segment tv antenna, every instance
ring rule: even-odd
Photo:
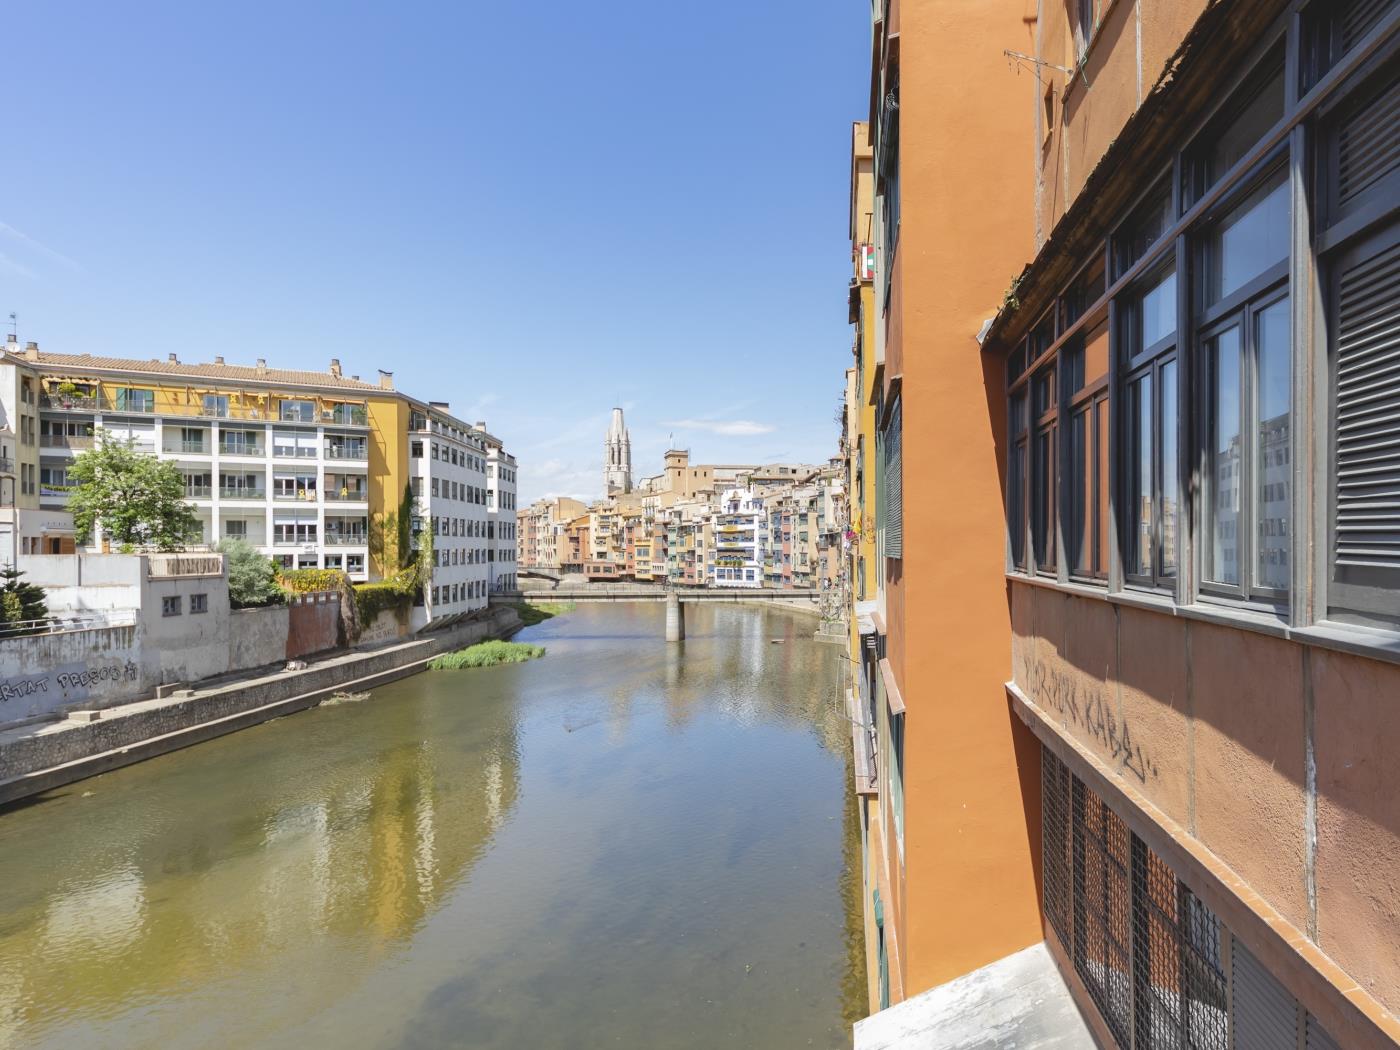
[[[17,341],[17,314],[15,311],[11,311],[9,315],[11,342]]]

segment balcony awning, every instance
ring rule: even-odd
[[[864,635],[876,633],[876,626],[874,618],[878,605],[877,600],[856,601],[854,607],[859,634]]]

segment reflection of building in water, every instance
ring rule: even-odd
[[[68,821],[64,841],[47,841],[25,867],[56,873],[53,887],[7,887],[10,917],[0,947],[0,1042],[72,1020],[52,1012],[79,1002],[100,1013],[148,997],[172,996],[201,981],[264,982],[293,956],[307,959],[317,973],[302,986],[305,1002],[291,997],[285,1007],[306,1015],[335,1005],[374,962],[413,934],[469,872],[519,799],[519,758],[515,727],[506,727],[470,755],[431,743],[445,735],[426,718],[401,727],[403,740],[320,764],[293,750],[262,758],[258,770],[237,776],[238,796],[227,796],[228,770],[207,771],[214,785],[198,789],[178,806],[154,815],[136,815],[137,801],[110,802],[113,819],[97,825]],[[279,1024],[278,1008],[256,1023]],[[84,858],[65,867],[64,856]],[[341,960],[327,967],[326,952]],[[83,835],[80,849],[68,836]]]

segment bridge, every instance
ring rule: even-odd
[[[557,583],[563,578],[562,570],[556,566],[517,566],[516,576],[523,578],[537,578],[551,580]]]
[[[545,602],[646,602],[666,604],[666,641],[684,640],[685,630],[683,605],[692,603],[809,602],[816,606],[823,592],[815,588],[794,589],[762,588],[706,588],[682,589],[634,584],[602,585],[551,590],[502,592],[491,596],[491,603]]]
[[[511,603],[523,601],[558,602],[662,602],[673,596],[682,602],[737,603],[764,601],[802,600],[818,602],[823,592],[815,588],[791,589],[767,588],[706,588],[678,589],[640,584],[599,584],[582,587],[497,592],[490,597],[492,601]]]

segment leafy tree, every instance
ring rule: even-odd
[[[161,550],[178,550],[198,528],[198,520],[184,500],[184,483],[177,464],[136,451],[133,442],[118,440],[101,431],[96,446],[79,454],[69,469],[70,487],[69,505],[80,540],[86,544],[98,526],[120,547],[151,546]]]
[[[262,606],[280,601],[284,594],[276,579],[276,566],[272,559],[262,554],[243,539],[228,539],[216,545],[215,550],[225,555],[228,571],[230,603],[235,608]]]
[[[29,621],[45,621],[48,617],[45,591],[37,585],[21,580],[23,572],[11,566],[0,567],[0,624],[4,625],[6,633],[20,633],[37,629],[39,625]],[[22,629],[14,626],[22,623],[26,624]]]

